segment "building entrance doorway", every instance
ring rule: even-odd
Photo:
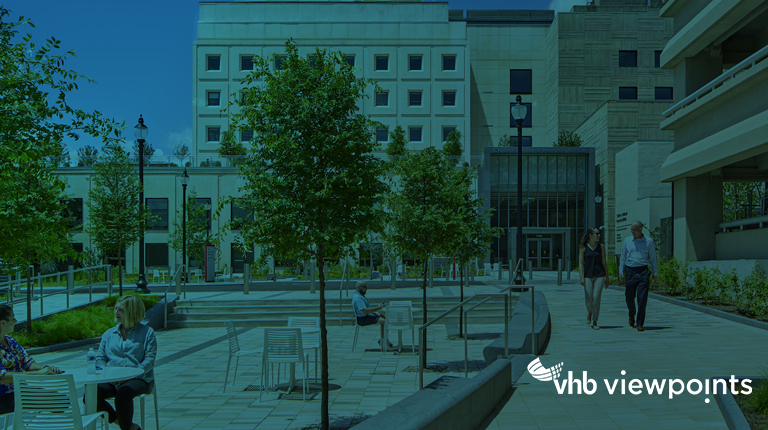
[[[527,244],[526,248],[527,262],[532,270],[552,270],[552,238],[527,238],[526,242]]]

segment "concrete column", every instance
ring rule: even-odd
[[[715,259],[715,235],[722,220],[722,177],[705,174],[694,178],[684,178],[674,182],[674,212],[674,257],[680,262],[710,260]]]

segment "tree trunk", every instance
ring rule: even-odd
[[[329,398],[328,349],[327,338],[326,315],[324,289],[325,291],[324,260],[324,255],[322,246],[318,246],[317,258],[318,262],[319,292],[319,305],[321,344],[321,430],[329,430]]]
[[[460,286],[460,302],[464,302],[464,297],[463,293],[464,287],[464,278],[463,263],[460,259],[459,264]],[[459,316],[459,337],[462,338],[466,335],[463,331],[463,306],[458,310],[460,311]]]
[[[423,273],[424,275],[422,287],[423,293],[423,299],[422,303],[423,309],[423,313],[422,324],[427,324],[427,293],[426,289],[427,281],[428,261],[424,259],[424,268]],[[422,330],[422,343],[424,350],[422,356],[422,362],[421,364],[424,369],[426,369],[427,357],[427,328]]]

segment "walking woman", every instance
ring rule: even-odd
[[[607,271],[606,254],[604,249],[599,242],[600,234],[598,229],[594,228],[587,231],[581,241],[579,249],[579,263],[580,283],[584,286],[585,296],[585,302],[588,314],[586,323],[594,329],[599,331],[598,320],[600,309],[602,291],[609,283],[609,276]]]

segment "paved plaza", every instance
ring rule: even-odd
[[[580,379],[583,370],[600,385],[595,395],[558,394],[554,383],[537,381],[527,373],[518,381],[513,395],[487,428],[492,429],[666,429],[727,428],[718,408],[711,396],[682,394],[669,399],[667,395],[607,394],[602,379],[704,379],[714,376],[757,374],[759,365],[768,365],[768,332],[650,298],[645,333],[628,328],[623,292],[609,289],[603,293],[599,332],[587,327],[582,288],[574,276],[557,287],[554,273],[535,274],[532,282],[548,299],[552,320],[552,340],[541,362],[547,367],[563,361],[563,379],[570,370]],[[161,429],[299,429],[319,424],[320,393],[312,389],[307,402],[302,401],[300,388],[288,395],[266,391],[262,402],[257,389],[261,370],[261,356],[241,358],[236,383],[222,390],[228,353],[225,329],[221,328],[178,329],[158,332],[159,352],[156,367]],[[362,328],[357,349],[352,353],[353,325],[328,326],[331,423],[342,429],[409,396],[418,389],[418,373],[405,370],[419,364],[410,352],[382,354],[376,350],[377,328]],[[464,341],[450,339],[457,329],[457,324],[439,324],[429,331],[429,362],[463,367]],[[247,296],[239,292],[188,293],[188,299],[252,300],[279,294],[281,299],[317,297],[308,292],[253,291]],[[37,361],[71,369],[82,366],[87,347],[35,355]],[[373,305],[389,297],[411,296],[420,301],[421,290],[412,288],[370,289],[368,295]],[[239,328],[239,339],[243,348],[262,346],[262,328]],[[465,296],[480,292],[497,292],[509,282],[480,278],[485,284],[465,288]],[[482,348],[493,340],[491,336],[475,336],[480,339],[469,341],[469,361],[482,360]],[[470,324],[469,334],[502,333],[502,324]],[[428,288],[429,295],[458,296],[458,286]],[[425,385],[441,375],[463,376],[457,368],[451,373],[425,373]],[[154,428],[154,414],[151,401],[147,403],[147,428]],[[339,317],[331,311],[329,318]],[[138,406],[135,421],[139,421]]]

